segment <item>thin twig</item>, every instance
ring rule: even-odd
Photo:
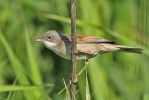
[[[76,86],[77,79],[76,74],[76,1],[75,0],[71,0],[71,38],[72,42],[71,57],[72,63],[71,70],[71,74],[70,85],[71,85],[70,89],[71,93],[70,91],[71,96],[71,100],[75,100],[75,96]]]

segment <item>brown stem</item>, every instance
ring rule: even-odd
[[[76,71],[76,1],[75,0],[71,0],[71,33],[72,47],[71,52],[72,50],[71,55],[71,59],[72,63],[71,68],[71,74],[70,83],[71,87],[70,88],[71,100],[75,100],[75,96],[76,86],[76,81],[77,83],[76,78],[77,80]]]

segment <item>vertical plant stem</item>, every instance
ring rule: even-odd
[[[76,86],[77,79],[76,74],[76,0],[71,0],[71,38],[72,42],[71,57],[72,64],[71,67],[71,72],[70,85],[71,85],[70,89],[71,93],[70,92],[71,96],[71,100],[75,100],[75,96]]]

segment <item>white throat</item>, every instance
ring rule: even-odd
[[[51,48],[55,47],[59,44],[58,43],[54,43],[46,41],[42,42],[44,43],[46,47],[50,49]]]
[[[71,59],[71,57],[68,53],[67,55],[65,50],[63,53],[59,47],[59,49],[54,47],[58,46],[58,43],[54,43],[46,41],[45,41],[43,42],[45,46],[49,49],[50,49],[57,54],[62,57],[67,59]]]

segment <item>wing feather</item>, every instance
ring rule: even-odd
[[[114,44],[114,41],[107,40],[103,38],[92,36],[77,35],[77,52],[83,52],[81,53],[92,54],[100,52],[98,51],[100,47],[99,43],[103,43]],[[71,41],[71,34],[63,34],[67,40],[69,40],[70,43]]]
[[[77,35],[77,44],[88,43],[108,43],[113,44],[116,42],[102,38],[93,36],[87,36],[81,35]],[[65,36],[71,41],[71,35],[69,34],[62,34]]]

